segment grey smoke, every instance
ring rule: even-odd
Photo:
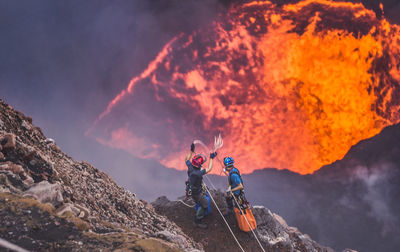
[[[393,229],[396,228],[397,217],[395,213],[392,212],[389,205],[391,199],[387,196],[390,189],[388,185],[386,185],[388,179],[391,175],[391,171],[397,168],[394,164],[383,163],[381,164],[377,164],[372,167],[371,171],[365,167],[355,167],[354,179],[357,179],[362,181],[366,187],[366,191],[363,198],[370,206],[370,210],[368,213],[371,217],[376,218],[383,224],[382,232],[381,235],[384,236],[388,233],[394,231]]]

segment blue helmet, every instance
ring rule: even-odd
[[[233,166],[234,162],[233,158],[231,157],[225,157],[223,163],[224,161],[224,165],[227,167],[229,167]]]

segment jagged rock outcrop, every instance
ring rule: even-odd
[[[306,234],[302,234],[297,228],[288,226],[285,220],[280,216],[272,212],[268,209],[262,206],[253,206],[253,213],[256,219],[258,225],[257,228],[257,233],[260,238],[267,246],[275,249],[282,248],[286,251],[320,251],[333,252],[333,249],[324,247],[318,244],[314,241]]]
[[[119,186],[106,174],[85,162],[77,162],[61,151],[54,140],[45,137],[39,128],[32,125],[32,119],[25,116],[0,100],[0,237],[31,250],[71,250],[75,251],[99,249],[104,250],[127,249],[138,251],[176,251],[180,250],[191,251],[202,250],[202,246],[191,239],[174,223],[155,212],[151,205],[144,201],[139,199],[132,193]]]
[[[194,213],[193,209],[185,205],[180,201],[171,201],[164,197],[159,197],[156,201],[152,203],[157,212],[165,215],[180,226],[184,232],[194,238],[194,240],[203,244],[206,251],[241,251],[232,237],[223,220],[213,205],[213,212],[204,219],[204,223],[208,225],[208,229],[204,230],[195,229],[193,226],[193,217]],[[268,209],[262,206],[253,206],[253,213],[257,222],[257,228],[255,232],[266,252],[267,251],[308,251],[333,252],[333,249],[319,245],[307,235],[302,233],[296,228],[288,226],[281,216],[273,213]],[[245,251],[262,251],[252,233],[247,233],[240,231],[233,213],[226,218],[239,242]],[[226,207],[225,198],[224,194],[219,191],[213,191],[212,194],[218,206],[223,208]],[[186,199],[182,198],[180,200],[186,201]],[[189,205],[194,203],[188,201]]]

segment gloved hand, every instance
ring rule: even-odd
[[[190,148],[191,152],[194,152],[195,150],[195,145],[196,144],[192,143]]]
[[[215,158],[217,156],[217,152],[213,152],[215,153],[211,153],[210,156],[211,159]]]
[[[231,186],[228,186],[227,190],[226,191],[226,192],[229,196],[231,191]]]

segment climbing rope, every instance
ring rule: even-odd
[[[3,247],[10,250],[18,252],[29,252],[29,251],[22,248],[16,245],[1,238],[0,239],[0,247]]]
[[[230,191],[230,192],[232,196],[235,201],[235,202],[244,218],[256,240],[260,247],[263,252],[265,252],[265,251],[261,243],[256,234],[252,228],[247,218],[244,214],[237,200],[232,191]],[[224,166],[221,160],[219,158],[218,160],[219,162],[222,169],[223,169]],[[211,183],[210,179],[206,178],[210,181]],[[224,174],[226,175],[225,172]]]
[[[264,248],[263,247],[256,234],[252,228],[248,220],[244,214],[242,210],[239,206],[238,202],[236,198],[233,194],[231,190],[230,192],[235,201],[237,206],[238,206],[241,213],[245,219],[250,229],[258,243],[262,251],[265,252]],[[208,177],[209,176],[205,175],[206,178],[210,183],[214,189],[215,190],[217,190],[215,186],[212,182]]]
[[[211,194],[206,185],[204,186],[210,197],[219,213],[223,219],[228,228],[230,232],[234,238],[236,242],[242,251],[245,252],[245,251],[234,234],[231,228],[223,215],[215,201]]]
[[[252,228],[247,218],[244,214],[238,203],[236,198],[233,194],[232,191],[230,192],[233,197],[235,201],[235,202],[244,218],[261,249],[264,252],[266,252],[265,251],[261,243],[256,234]],[[242,248],[234,235],[229,225],[224,217],[220,211],[214,200],[211,195],[206,186],[206,189],[214,203],[217,209],[224,220],[229,229],[237,242],[241,248]],[[208,152],[210,152],[209,148],[200,140],[196,140],[193,142],[201,144]],[[223,170],[224,171],[224,167],[223,163],[219,158],[218,156],[216,157],[221,167],[221,174]],[[217,189],[210,179],[209,179],[207,175],[205,175],[206,178],[214,189],[214,190],[218,190]],[[224,172],[223,172],[225,175],[226,177],[228,175]],[[220,134],[219,137],[220,138],[221,138]]]
[[[240,211],[249,227],[257,242],[263,252],[265,252],[265,251],[261,243],[256,234],[252,228],[247,218],[240,207],[236,198],[233,194],[232,191],[230,192],[236,203]],[[205,175],[206,178],[213,188],[214,190],[218,190],[217,189],[210,179],[209,179],[207,175]],[[223,163],[219,158],[218,156],[216,157],[221,167],[221,171],[223,171],[224,167]],[[206,151],[210,151],[209,149],[202,141],[198,140],[196,141],[208,150]],[[225,176],[227,176],[227,175],[224,171]]]
[[[184,205],[190,208],[192,208],[196,206],[194,205],[190,205],[186,203],[182,200],[177,200],[177,201],[182,203]]]
[[[235,201],[235,202],[239,209],[241,213],[245,219],[250,229],[258,243],[263,252],[265,252],[265,251],[262,245],[254,231],[251,226],[248,220],[244,214],[239,204],[238,203],[238,202],[232,191],[230,191],[231,194]]]
[[[203,181],[203,188],[205,188],[210,197],[213,202],[219,213],[223,219],[229,230],[240,248],[243,252],[245,252],[243,248],[234,234],[231,228],[223,215],[215,201],[207,187],[207,186]],[[186,203],[182,200],[176,200],[182,203],[184,205],[191,208],[195,207],[195,205],[190,205]],[[208,178],[206,174],[206,177],[212,185],[216,191],[216,189],[215,187],[212,183]]]

